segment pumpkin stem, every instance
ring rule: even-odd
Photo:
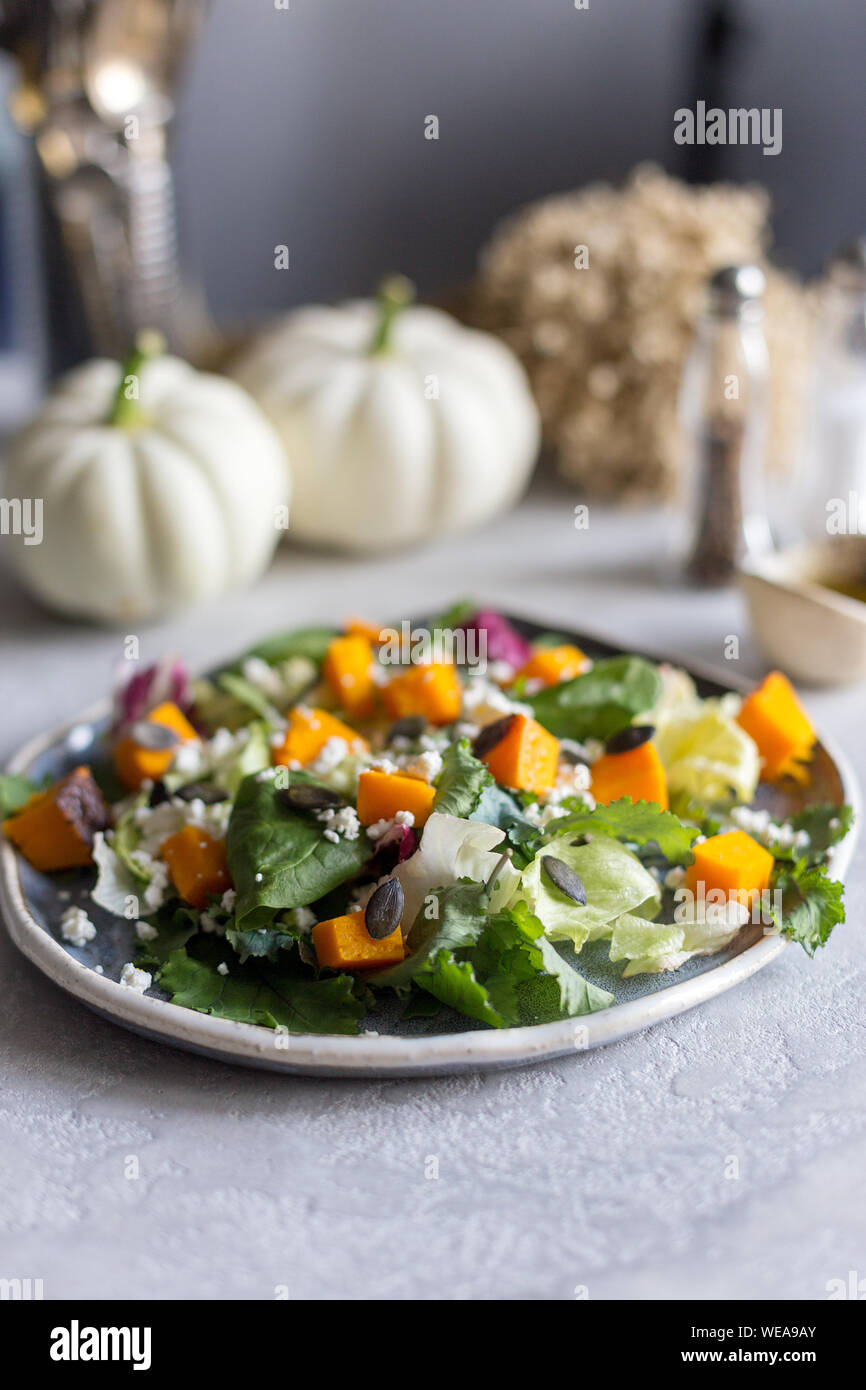
[[[390,335],[394,320],[415,297],[415,287],[407,277],[400,275],[394,275],[383,281],[378,292],[379,318],[369,350],[369,355],[377,355],[387,352],[390,347]]]
[[[133,428],[142,423],[143,418],[140,406],[140,373],[145,363],[165,352],[166,343],[162,335],[155,331],[144,331],[137,335],[134,345],[123,363],[119,382],[108,419],[109,424],[119,428]]]

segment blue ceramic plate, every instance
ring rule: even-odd
[[[612,1041],[684,1011],[741,982],[774,959],[788,945],[782,937],[764,935],[759,927],[745,927],[729,948],[715,955],[691,960],[678,971],[623,980],[608,960],[605,942],[583,949],[578,966],[585,977],[616,994],[616,1005],[587,1017],[532,1027],[496,1030],[481,1027],[444,1008],[434,1019],[399,1020],[402,1005],[384,1003],[367,1016],[357,1037],[277,1034],[266,1028],[211,1017],[174,1005],[155,988],[141,996],[117,984],[122,966],[137,954],[132,924],[103,912],[88,899],[93,876],[88,871],[49,876],[34,871],[5,840],[0,843],[0,901],[13,942],[52,980],[100,1014],[144,1036],[227,1061],[299,1074],[342,1076],[401,1076],[514,1066],[580,1051]],[[816,801],[847,802],[855,807],[855,830],[833,851],[832,872],[843,878],[852,854],[860,816],[859,790],[845,759],[822,739],[815,752],[810,787],[781,790],[762,785],[758,800],[781,819]],[[56,730],[34,739],[13,759],[8,771],[55,779],[79,763],[100,760],[110,711],[106,701]],[[66,908],[80,902],[99,929],[94,941],[79,949],[60,939],[59,920]],[[618,649],[584,633],[564,634],[593,658],[618,654]],[[731,688],[696,670],[690,671],[702,695],[719,695]],[[546,630],[542,625],[514,618],[518,630],[533,638]]]

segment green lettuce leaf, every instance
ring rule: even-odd
[[[366,1009],[354,994],[352,978],[345,973],[318,980],[294,965],[283,964],[278,968],[258,962],[241,965],[231,961],[228,975],[221,974],[217,967],[225,958],[225,949],[218,941],[197,941],[195,955],[182,947],[172,952],[159,974],[158,981],[176,1004],[218,1017],[299,1033],[330,1034],[355,1034]]]
[[[259,719],[264,720],[269,727],[278,727],[282,716],[261,690],[241,675],[231,671],[225,671],[216,678],[218,687],[241,704],[247,706]]]
[[[635,803],[629,798],[623,798],[604,805],[600,804],[591,810],[583,806],[564,818],[558,818],[549,825],[548,829],[551,834],[577,836],[586,834],[611,836],[625,843],[641,847],[653,843],[670,864],[687,865],[693,862],[692,844],[700,833],[696,827],[683,824],[672,812],[663,810],[655,803],[640,801]]]
[[[417,984],[436,999],[468,1017],[497,1028],[506,1026],[506,1019],[493,1006],[488,989],[477,980],[473,966],[469,960],[457,960],[451,952],[442,950],[415,979]]]
[[[541,922],[546,935],[553,940],[569,940],[578,952],[586,942],[609,935],[617,918],[628,912],[648,917],[654,916],[660,907],[661,895],[659,884],[634,855],[612,837],[600,836],[585,845],[575,846],[560,838],[543,847],[524,871],[516,895]],[[552,853],[576,872],[586,889],[587,903],[581,906],[554,887],[542,870],[543,857]]]
[[[494,780],[484,763],[473,754],[468,740],[464,739],[450,745],[444,756],[442,770],[438,780],[433,807],[434,811],[468,819],[478,805],[480,797],[486,789],[495,785]]]
[[[230,818],[226,840],[228,867],[236,890],[235,923],[237,931],[248,932],[272,926],[274,914],[315,901],[356,875],[370,856],[370,844],[363,830],[355,841],[341,837],[335,842],[324,838],[325,826],[313,816],[292,811],[279,796],[273,777],[248,776],[241,785]]]
[[[605,739],[632,723],[636,716],[652,708],[661,692],[661,681],[655,666],[636,656],[621,656],[596,662],[591,670],[573,679],[542,690],[528,700],[536,719],[558,737],[579,740],[590,738]]]
[[[38,783],[21,774],[0,774],[0,819],[12,816],[24,806],[31,796],[40,791],[44,790],[45,782]]]

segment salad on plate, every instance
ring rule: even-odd
[[[593,659],[555,632],[530,641],[503,615],[461,604],[427,628],[387,628],[352,619],[342,629],[306,628],[269,638],[213,677],[191,681],[177,661],[147,667],[119,684],[103,759],[80,765],[47,787],[18,776],[0,778],[4,834],[36,871],[89,873],[86,898],[64,909],[57,930],[70,949],[86,952],[103,912],[134,923],[137,949],[119,973],[122,988],[156,993],[184,1007],[289,1033],[355,1034],[386,996],[411,1020],[453,1009],[473,1026],[512,1027],[584,1015],[613,1005],[617,994],[586,977],[581,956],[604,949],[616,978],[676,971],[694,957],[719,953],[744,931],[782,933],[813,954],[844,918],[842,886],[828,875],[828,855],[851,827],[850,807],[801,799],[804,809],[780,819],[760,804],[759,783],[808,790],[816,735],[789,681],[774,671],[751,694],[702,698],[685,671],[629,654]]]

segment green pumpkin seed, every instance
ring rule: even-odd
[[[311,784],[297,783],[279,791],[277,797],[293,811],[308,812],[339,807],[345,805],[345,799],[338,793],[329,788]]]
[[[386,743],[390,744],[397,738],[402,738],[410,740],[416,740],[424,734],[428,726],[428,720],[422,715],[412,715],[400,718],[393,723],[388,732]]]
[[[374,940],[383,940],[392,934],[400,924],[404,909],[404,893],[399,879],[393,877],[388,879],[376,889],[368,901],[365,911],[365,924],[368,935]]]
[[[221,803],[229,800],[229,794],[227,790],[211,782],[197,781],[185,785],[179,788],[174,794],[179,798],[188,802],[199,799],[207,805]]]
[[[176,746],[180,741],[180,737],[177,732],[167,726],[151,720],[144,719],[133,722],[128,731],[128,735],[137,747],[150,751],[166,751]]]
[[[652,739],[655,733],[655,728],[651,725],[633,725],[621,730],[613,735],[606,741],[605,748],[607,753],[614,754],[632,751]]]
[[[473,751],[476,757],[482,758],[501,742],[508,735],[516,715],[509,714],[484,726],[475,738],[472,745]]]
[[[558,890],[581,906],[585,906],[587,902],[586,891],[583,882],[574,870],[560,859],[550,855],[542,855],[541,860],[542,871],[552,885]]]

